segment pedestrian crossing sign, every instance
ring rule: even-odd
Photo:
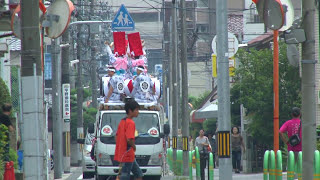
[[[115,31],[134,31],[135,29],[135,24],[132,18],[127,10],[123,4],[122,4],[119,9],[115,16],[113,21],[112,22],[112,30]]]

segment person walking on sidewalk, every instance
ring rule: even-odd
[[[199,148],[198,149],[200,154],[200,166],[201,180],[205,180],[205,171],[204,171],[206,167],[206,163],[208,160],[208,151],[207,149],[209,145],[209,141],[207,137],[205,136],[204,135],[204,130],[201,129],[199,132],[199,136],[196,138],[195,142],[195,146]]]
[[[237,126],[233,126],[231,131],[232,135],[231,133],[232,152],[232,160],[233,168],[235,172],[236,173],[240,173],[240,169],[241,153],[241,146],[243,150],[244,153],[245,151],[245,147],[243,139],[241,135],[240,136],[239,128]]]
[[[130,180],[130,172],[132,172],[136,179],[141,180],[142,180],[143,175],[141,170],[137,162],[136,163],[135,154],[136,149],[135,142],[135,133],[136,129],[135,127],[135,123],[133,120],[134,117],[138,117],[139,111],[139,104],[134,100],[129,100],[125,105],[125,109],[127,116],[127,117],[121,120],[118,126],[117,132],[116,135],[116,146],[114,160],[119,162],[120,164],[119,172],[120,180]]]
[[[211,133],[209,133],[208,136],[209,141],[211,146],[213,162],[214,168],[216,168],[215,161],[215,157],[216,147],[215,149],[216,145],[216,141],[214,137],[213,137]]]
[[[292,119],[289,120],[284,123],[281,127],[279,131],[280,133],[280,137],[285,144],[287,144],[287,148],[288,152],[291,151],[293,151],[295,155],[295,160],[297,159],[299,151],[302,151],[302,136],[301,119],[300,121],[301,116],[301,112],[299,108],[297,107],[293,107],[291,113]],[[294,146],[289,143],[289,138],[295,134],[299,134],[300,141],[301,142]],[[288,137],[288,138],[286,137],[287,135]]]

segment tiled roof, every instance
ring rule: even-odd
[[[20,51],[21,49],[21,40],[16,38],[13,38],[7,41],[9,46],[9,49],[12,51]]]
[[[265,40],[269,40],[271,38],[272,40],[273,36],[273,32],[271,31],[268,32],[255,38],[248,42],[249,47],[250,46],[253,46],[259,43],[263,43]]]
[[[232,13],[234,14],[229,14],[228,17],[228,32],[230,32],[236,35],[238,34],[242,34],[243,32],[243,15],[238,13]]]

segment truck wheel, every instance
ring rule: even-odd
[[[107,180],[108,176],[100,175],[96,175],[96,180]]]
[[[109,177],[111,176],[97,175],[96,176],[96,180],[109,180],[110,178]]]
[[[94,178],[94,174],[90,172],[83,172],[83,179],[87,179]]]

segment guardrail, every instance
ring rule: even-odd
[[[173,162],[173,152],[172,148],[168,148],[167,151],[167,160],[169,167],[170,170],[176,174],[174,175],[178,175],[178,176],[183,174],[183,168],[184,170],[183,163],[183,151],[181,150],[177,150],[177,157],[176,162]],[[195,157],[196,177],[196,179],[201,179],[200,166],[200,154],[198,148],[197,146],[194,151],[189,151],[189,160],[188,167],[185,168],[189,168],[189,179],[193,179],[193,157]],[[208,159],[209,169],[208,173],[209,175],[209,180],[213,180],[214,178],[214,164],[213,155],[210,151],[209,156],[209,161]]]
[[[282,158],[282,154],[280,150],[277,151],[276,156],[273,150],[267,150],[264,155],[263,166],[263,180],[283,180]],[[302,152],[295,153],[291,151],[288,152],[287,171],[287,180],[294,180],[295,174],[298,178],[298,180],[302,180]],[[177,158],[176,162],[173,162],[173,151],[170,147],[167,150],[167,160],[170,170],[176,173],[176,175],[182,175],[184,167],[183,166],[183,150],[177,150]],[[193,179],[192,169],[193,163],[193,157],[195,157],[196,173],[196,179],[201,179],[200,166],[200,155],[197,146],[194,151],[189,151],[189,161],[188,165],[189,171],[189,179]],[[316,149],[314,156],[314,180],[320,180],[320,152]],[[209,152],[209,180],[214,180],[214,165],[213,154]],[[297,159],[295,162],[295,157]]]
[[[263,168],[263,179],[266,180],[282,180],[282,155],[280,150],[277,151],[277,155],[275,158],[275,154],[273,150],[269,151],[270,150],[266,150],[264,155]],[[301,151],[295,154],[295,153],[291,151],[290,150],[288,154],[287,175],[287,180],[294,180],[295,174],[298,178],[298,180],[302,180],[302,153]],[[316,180],[320,180],[320,154],[318,150],[316,150],[314,156],[314,174],[313,179]],[[296,162],[295,158],[297,158]]]

